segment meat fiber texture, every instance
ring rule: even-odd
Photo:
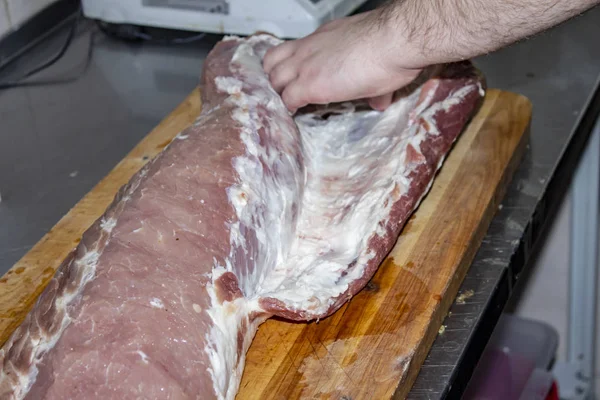
[[[405,222],[429,189],[444,158],[484,95],[483,81],[468,62],[450,65],[401,95],[386,112],[373,111],[356,102],[308,108],[291,117],[262,69],[262,56],[281,41],[265,34],[247,38],[227,37],[215,46],[205,63],[202,80],[203,111],[195,123],[179,135],[123,187],[103,216],[86,231],[79,245],[60,267],[27,317],[1,350],[0,399],[234,399],[242,375],[245,355],[259,325],[273,315],[301,322],[328,317],[365,286],[394,244]]]

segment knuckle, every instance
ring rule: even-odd
[[[315,48],[311,41],[307,38],[302,40],[299,44],[297,48],[296,47],[295,55],[302,59],[307,57],[313,53]]]
[[[263,68],[268,74],[273,68],[275,60],[276,49],[277,48],[273,47],[266,52],[264,57],[263,60]]]
[[[316,68],[312,62],[305,62],[300,66],[298,75],[303,79],[306,80],[313,80],[317,78],[319,74],[320,70],[319,68]]]

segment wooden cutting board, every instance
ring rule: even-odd
[[[394,249],[365,289],[332,316],[317,323],[293,323],[271,319],[260,327],[248,354],[238,399],[375,399],[404,398],[412,385],[485,233],[525,148],[532,107],[526,97],[490,89],[481,108],[462,135],[447,159],[430,192],[404,229]],[[104,211],[121,185],[125,184],[135,172],[167,145],[174,136],[194,121],[201,108],[199,92],[195,90],[78,203],[0,280],[0,342],[4,343],[23,319],[63,259],[79,241],[82,234]]]

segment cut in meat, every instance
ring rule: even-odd
[[[104,215],[85,233],[80,244],[63,263],[23,323],[1,349],[0,399],[123,399],[146,398],[177,399],[234,399],[242,375],[245,355],[259,324],[273,315],[300,321],[327,317],[364,287],[396,240],[403,225],[431,186],[435,173],[484,94],[483,82],[469,63],[452,64],[402,95],[386,112],[372,111],[359,102],[308,108],[291,117],[262,69],[262,57],[268,48],[281,42],[269,35],[257,35],[245,39],[230,37],[217,44],[206,60],[202,81],[203,111],[193,126],[178,135],[169,147],[137,173],[119,193]]]

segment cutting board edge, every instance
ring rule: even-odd
[[[459,278],[456,274],[446,289],[445,295],[451,297],[452,301],[445,306],[441,301],[438,307],[434,312],[435,323],[431,323],[426,327],[426,331],[411,361],[411,367],[417,360],[418,368],[408,368],[409,372],[399,383],[392,397],[395,400],[405,400],[417,378],[423,364],[438,335],[443,322],[455,301],[461,286],[469,270],[484,237],[508,189],[508,185],[502,184],[503,181],[511,181],[526,152],[530,139],[530,131],[533,112],[533,104],[529,98],[519,93],[496,89],[488,89],[487,92],[499,96],[503,94],[513,96],[515,100],[522,102],[522,106],[528,108],[523,112],[528,115],[527,122],[524,127],[523,132],[510,160],[502,178],[497,185],[498,189],[494,196],[494,200],[488,204],[487,211],[494,213],[484,227],[480,226],[478,230],[483,232],[477,240],[477,243],[472,250],[472,254],[463,260],[468,266],[461,273]]]

